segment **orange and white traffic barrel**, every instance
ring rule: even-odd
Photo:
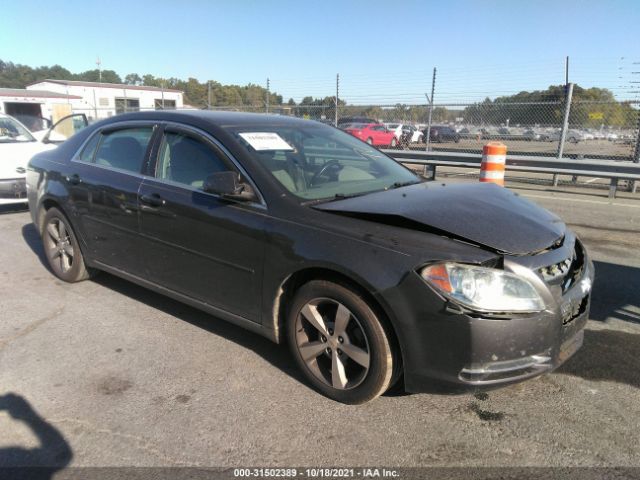
[[[504,179],[506,156],[507,146],[499,142],[490,142],[483,147],[483,154],[480,173],[480,182],[489,182],[504,186]]]

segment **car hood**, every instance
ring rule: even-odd
[[[486,183],[449,185],[430,183],[422,183],[405,187],[315,205],[314,208],[324,211],[405,228],[424,231],[475,244],[502,253],[517,255],[530,254],[560,245],[567,227],[557,216],[505,188]]]

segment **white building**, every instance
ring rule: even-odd
[[[42,91],[62,95],[67,102],[69,113],[85,113],[90,120],[109,117],[117,114],[142,110],[167,109],[183,108],[183,91],[155,87],[66,80],[55,80],[47,79],[27,86],[27,91]],[[54,101],[44,101],[42,105],[42,116],[55,120],[62,115],[64,108],[53,106]],[[59,97],[54,103],[61,103]]]
[[[0,112],[13,116],[26,123],[30,123],[35,119],[42,116],[50,119],[53,111],[59,108],[62,110],[67,109],[71,103],[81,100],[81,97],[48,91],[29,89],[31,90],[22,89],[0,88]]]

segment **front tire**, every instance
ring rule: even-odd
[[[392,147],[390,148],[394,148],[396,147],[398,142],[397,141],[395,137],[393,138],[392,138],[390,146]]]
[[[287,339],[296,362],[310,383],[327,397],[346,404],[363,404],[376,398],[388,389],[394,375],[395,353],[390,340],[391,335],[374,310],[361,295],[342,285],[325,280],[314,280],[301,287],[293,299],[287,315]]]
[[[373,141],[372,138],[368,138],[366,141],[367,144],[372,145],[373,145]]]
[[[43,224],[42,237],[45,254],[51,269],[56,276],[62,280],[72,283],[88,279],[91,275],[85,264],[83,256],[79,246],[77,238],[69,222],[62,212],[53,206],[46,212]]]

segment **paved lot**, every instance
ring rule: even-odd
[[[0,460],[0,465],[50,463],[90,466],[134,465],[139,466],[290,466],[563,465],[640,465],[640,199],[634,195],[611,202],[590,192],[551,192],[537,186],[517,189],[560,215],[579,232],[596,261],[597,277],[594,289],[592,313],[582,350],[556,373],[484,395],[419,395],[385,396],[369,405],[354,407],[337,404],[312,391],[300,378],[287,351],[262,338],[104,273],[92,281],[71,285],[57,281],[44,266],[39,239],[25,211],[0,213]]]

